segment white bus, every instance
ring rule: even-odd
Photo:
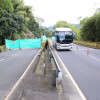
[[[55,39],[53,39],[53,44],[57,50],[66,49],[71,49],[73,44],[73,33],[71,29],[69,28],[56,28],[54,32],[55,34]]]

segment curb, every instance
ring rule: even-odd
[[[4,100],[9,100],[9,99],[13,93],[20,83],[25,76],[27,74],[33,63],[36,59],[40,53],[41,52],[41,48],[31,62],[23,74],[16,83],[13,87],[12,89]],[[37,64],[37,63],[36,62],[36,64]]]

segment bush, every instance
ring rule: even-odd
[[[27,37],[28,36],[24,33],[26,32],[22,32],[20,35],[21,39],[26,39]]]
[[[7,48],[6,50],[6,45],[2,45],[1,47],[0,45],[0,52],[2,52],[8,50]]]
[[[96,42],[100,42],[100,13],[96,14],[95,13],[92,17],[88,18],[87,19],[83,25],[81,29],[81,32],[80,33],[83,41],[89,41]]]
[[[80,41],[74,41],[74,43],[80,45],[93,48],[97,48],[100,49],[100,43],[96,42],[92,42]]]
[[[16,33],[15,32],[11,38],[11,40],[17,40],[21,38],[19,34]]]
[[[3,50],[3,47],[1,45],[0,47],[0,52],[4,51]]]

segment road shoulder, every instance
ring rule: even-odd
[[[68,99],[69,100],[86,100],[86,98],[83,94],[82,91],[81,91],[73,78],[67,68],[64,64],[55,50],[54,48],[53,51],[57,60],[58,63],[60,67],[63,74],[63,76],[62,85],[65,93]]]

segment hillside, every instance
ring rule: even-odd
[[[54,31],[53,26],[49,26],[49,27],[44,26],[41,28],[46,29],[47,28],[51,31],[53,31],[53,29]]]
[[[79,24],[72,24],[70,25],[77,27],[75,28],[80,28],[82,26]]]

